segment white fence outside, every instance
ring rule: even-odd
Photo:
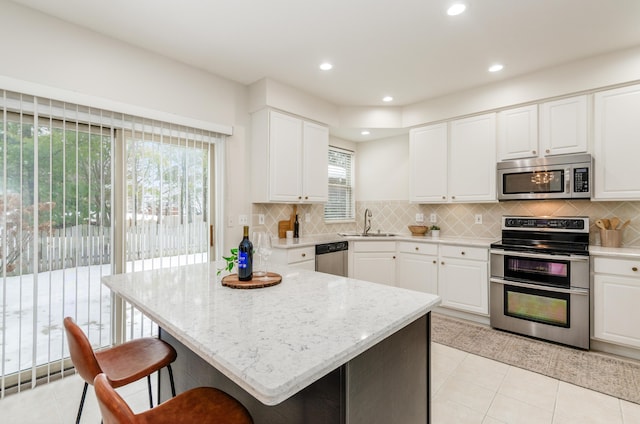
[[[40,234],[37,251],[30,242],[22,253],[20,263],[23,274],[57,270],[80,266],[102,265],[111,263],[111,228],[91,225],[80,225],[61,229],[54,229],[47,233]],[[208,244],[208,224],[202,221],[181,224],[168,221],[160,224],[153,222],[146,222],[127,225],[126,236],[127,261],[131,261],[168,256],[189,255],[205,251]],[[38,270],[33,270],[33,264],[37,264]]]

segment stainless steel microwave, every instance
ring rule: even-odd
[[[578,154],[499,162],[497,166],[497,186],[498,200],[519,200],[591,198],[592,190],[592,158],[590,154]]]

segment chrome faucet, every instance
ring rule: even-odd
[[[371,228],[371,219],[372,215],[371,211],[367,208],[364,213],[363,233],[363,235],[366,235]]]

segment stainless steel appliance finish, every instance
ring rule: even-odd
[[[346,277],[348,272],[348,242],[346,241],[345,241],[316,245],[315,264],[315,271]]]
[[[492,327],[586,349],[589,349],[590,333],[590,311],[588,238],[589,224],[587,217],[503,217],[502,240],[491,245],[490,312],[490,322]]]
[[[579,154],[499,162],[497,166],[497,188],[498,200],[522,200],[545,199],[581,198],[591,198],[592,190],[592,157],[588,154]]]

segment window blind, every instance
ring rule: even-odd
[[[354,152],[330,146],[328,153],[328,201],[325,205],[324,210],[325,221],[329,222],[348,221],[353,221],[355,218],[354,176]]]

